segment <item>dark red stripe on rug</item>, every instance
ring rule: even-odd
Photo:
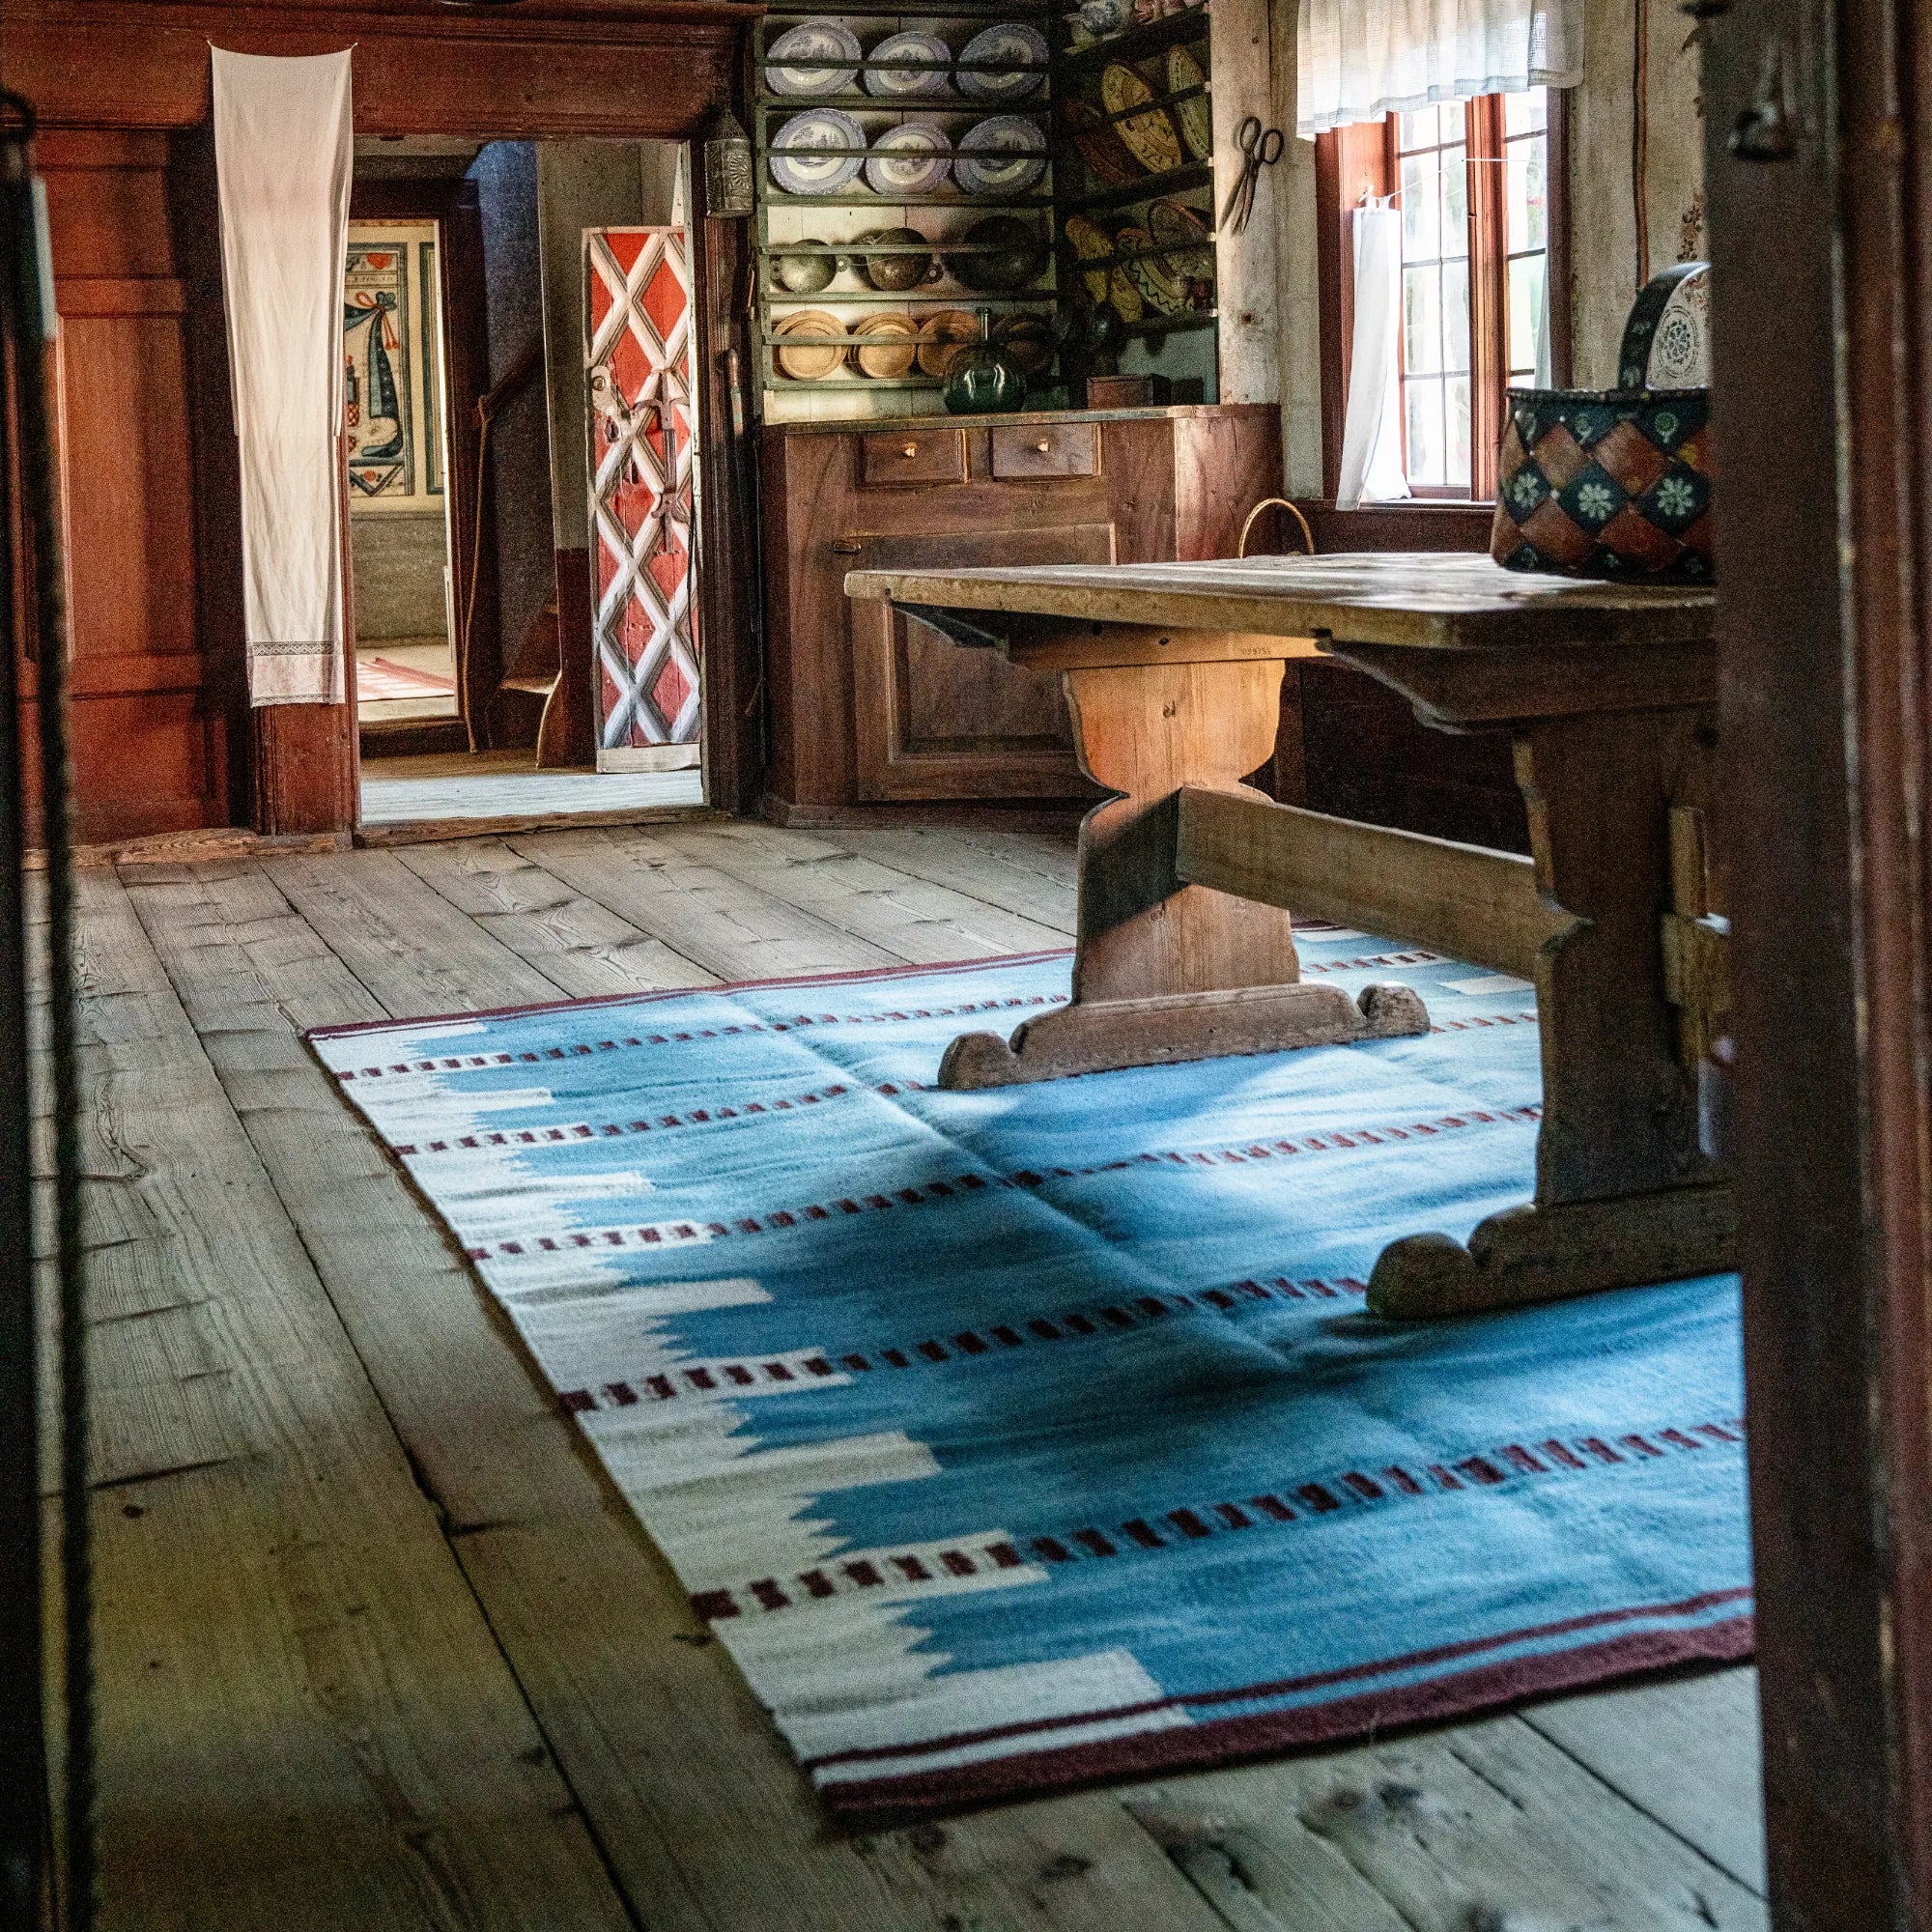
[[[1297,1747],[1329,1746],[1415,1724],[1446,1721],[1531,1698],[1683,1664],[1737,1662],[1750,1657],[1754,1646],[1754,1620],[1747,1614],[1687,1630],[1646,1632],[1528,1658],[1483,1665],[1412,1685],[1271,1713],[1218,1719],[931,1771],[816,1785],[826,1808],[854,1829],[880,1827],[920,1815],[1195,1766],[1224,1766]],[[1067,1719],[1069,1725],[1106,1721],[1107,1713]]]

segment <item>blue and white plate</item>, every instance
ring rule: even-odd
[[[960,93],[982,99],[1021,99],[1036,92],[1042,81],[1049,51],[1045,38],[1032,26],[1016,22],[1002,22],[984,29],[966,45],[960,57],[963,62],[1013,62],[1011,71],[963,69],[957,75]]]
[[[771,92],[800,99],[837,95],[854,87],[862,53],[857,37],[845,26],[832,19],[812,19],[789,29],[767,47],[766,83]],[[834,62],[838,65],[781,66],[781,61]]]
[[[954,176],[961,189],[972,194],[1018,194],[1033,188],[1045,172],[1046,136],[1033,122],[1018,116],[996,116],[977,123],[961,140],[954,163]]]
[[[864,85],[870,94],[886,98],[951,96],[952,89],[947,71],[930,66],[917,66],[900,69],[867,67]],[[952,57],[949,44],[937,35],[920,29],[894,34],[873,48],[868,58],[874,62],[901,59],[926,63],[935,62],[950,63]]]
[[[839,109],[821,107],[795,116],[786,122],[773,140],[770,161],[772,177],[781,190],[797,194],[827,194],[839,192],[858,176],[867,142],[859,122]],[[828,149],[855,152],[825,154],[816,151]]]
[[[930,194],[944,185],[952,168],[951,144],[942,130],[927,121],[909,121],[879,135],[864,164],[867,184],[883,196],[903,197]]]

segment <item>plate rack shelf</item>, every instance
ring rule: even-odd
[[[942,0],[919,10],[886,0],[836,0],[828,8],[776,8],[753,24],[749,98],[758,193],[755,281],[757,351],[766,420],[833,420],[941,412],[943,347],[899,367],[913,337],[856,331],[894,313],[955,337],[980,309],[992,312],[994,332],[1020,331],[1033,357],[1051,356],[1029,374],[1028,408],[1062,409],[1083,401],[1085,372],[1125,355],[1127,368],[1156,366],[1171,339],[1212,331],[1213,173],[1200,137],[1210,112],[1205,5],[1133,23],[1096,43],[1051,0]],[[959,185],[957,166],[967,133],[997,115],[1036,129],[1038,153],[1006,184]],[[928,123],[946,138],[946,166],[921,182],[915,148],[897,165],[876,144],[906,123]],[[839,143],[837,123],[792,154],[810,158],[793,190],[780,184],[794,120],[832,109],[860,139]],[[974,36],[1005,22],[1031,28],[1044,56],[966,59]],[[815,22],[832,22],[852,40],[774,57],[783,36]],[[936,37],[936,45],[876,57],[884,42],[911,30]],[[1105,101],[1109,68],[1132,68],[1127,105]],[[1152,203],[1192,210],[1192,218],[1168,213],[1159,238],[1146,231]],[[1086,221],[1084,257],[1067,239],[1065,221],[1076,213]],[[1038,270],[1015,283],[1009,257],[1034,254]],[[1181,358],[1188,369],[1213,369],[1212,343]],[[1171,49],[1199,70],[1169,86]],[[1113,170],[1096,172],[1090,157],[1097,141]],[[1068,99],[1084,100],[1077,129],[1065,118]],[[1094,234],[1109,239],[1105,259],[1095,257]],[[849,176],[818,186],[810,173]],[[1031,88],[1009,77],[1038,71]]]

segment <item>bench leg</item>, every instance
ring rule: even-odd
[[[1369,988],[1358,1003],[1337,987],[1303,984],[1288,911],[1181,881],[1175,867],[1179,790],[1184,784],[1235,790],[1271,753],[1277,727],[1282,661],[1243,660],[1074,669],[1065,674],[1082,769],[1120,794],[1090,812],[1080,834],[1078,920],[1072,1003],[1065,1010],[1022,1025],[1009,1042],[993,1034],[967,1035],[952,1042],[941,1065],[940,1085],[955,1089],[1006,1085],[1100,1070],[1427,1032],[1427,1010],[1410,988],[1395,985]]]
[[[1486,1219],[1464,1246],[1437,1233],[1393,1242],[1375,1264],[1368,1295],[1370,1310],[1387,1316],[1435,1318],[1726,1270],[1734,1265],[1735,1232],[1728,1181],[1700,1148],[1696,1070],[1685,1063],[1665,972],[1662,921],[1672,911],[1671,806],[1702,803],[1712,739],[1707,713],[1684,711],[1598,713],[1526,724],[1516,738],[1517,776],[1528,805],[1537,884],[1544,901],[1574,916],[1576,927],[1545,945],[1537,970],[1545,1094],[1534,1203]]]

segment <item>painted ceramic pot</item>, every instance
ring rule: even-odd
[[[1652,387],[1659,372],[1657,336],[1673,299],[1693,281],[1694,265],[1679,265],[1646,284],[1631,310],[1618,361],[1623,387],[1601,391],[1513,389],[1498,457],[1497,500],[1490,554],[1505,567],[1596,579],[1708,582],[1713,573],[1711,507],[1716,469],[1707,387]]]

